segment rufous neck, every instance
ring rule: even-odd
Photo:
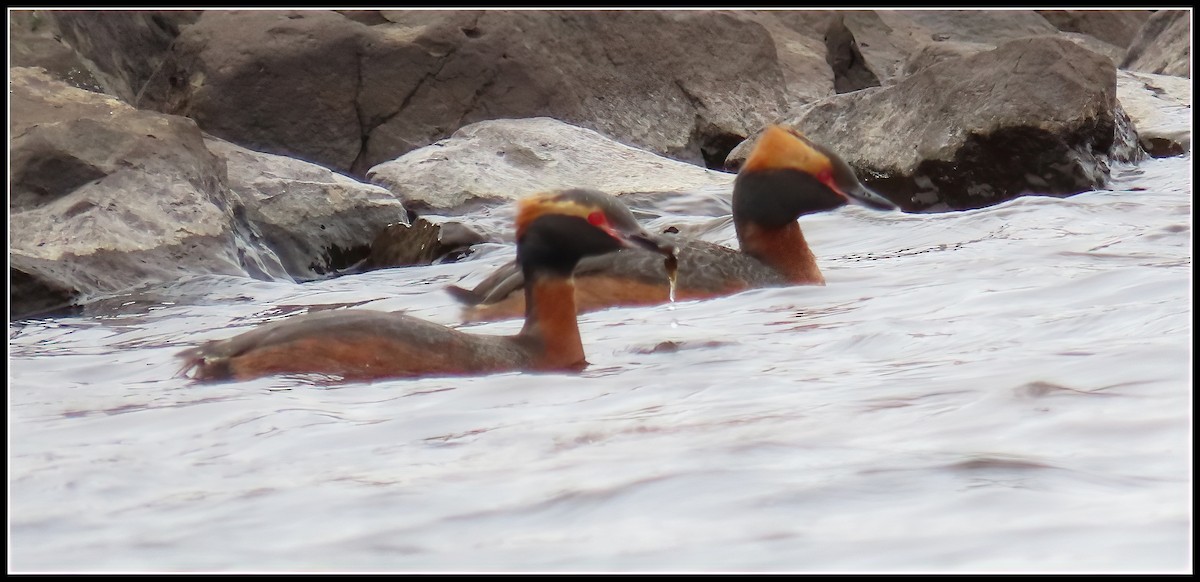
[[[574,283],[570,277],[544,274],[529,277],[527,273],[526,296],[526,319],[520,335],[535,344],[537,367],[547,369],[582,369],[586,363],[577,320]]]
[[[751,222],[736,223],[737,238],[742,251],[774,269],[795,284],[824,285],[825,280],[816,262],[816,258],[805,239],[798,222],[792,221],[781,227],[767,227]]]

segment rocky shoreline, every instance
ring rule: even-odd
[[[767,123],[784,122],[840,153],[866,183],[910,212],[939,212],[984,207],[1030,193],[1064,196],[1105,187],[1113,165],[1190,152],[1190,10],[766,11],[540,11],[466,10],[386,11],[269,10],[152,11],[10,10],[10,320],[77,305],[139,286],[207,273],[299,282],[368,269],[427,263],[506,234],[472,231],[472,215],[541,189],[579,186],[626,194],[728,187],[747,148]]]

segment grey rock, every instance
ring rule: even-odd
[[[427,265],[448,260],[456,260],[468,254],[472,245],[486,241],[487,237],[462,223],[453,221],[438,223],[418,217],[412,224],[393,224],[381,231],[372,243],[369,255],[365,262],[365,270],[422,265]]]
[[[1191,80],[1183,77],[1126,71],[1117,71],[1117,97],[1135,125],[1141,147],[1154,157],[1174,156],[1190,151],[1192,110]]]
[[[1131,44],[1120,67],[1131,71],[1178,76],[1191,78],[1191,59],[1190,52],[1192,36],[1190,11],[1176,10],[1160,10],[1151,15],[1144,24]]]
[[[635,192],[670,191],[732,183],[734,175],[706,169],[667,158],[617,142],[594,131],[545,117],[482,121],[464,127],[449,138],[374,167],[368,173],[369,180],[386,188],[401,198],[411,210],[444,214],[462,214],[483,207],[497,206],[538,191],[575,187],[594,188],[617,195]]]
[[[1152,14],[1152,10],[1037,10],[1036,12],[1062,32],[1085,34],[1123,49],[1128,48],[1142,26]]]
[[[994,50],[937,63],[889,87],[874,88],[828,98],[785,122],[842,155],[858,172],[860,179],[909,210],[978,208],[1028,193],[1067,195],[1104,186],[1112,161],[1133,161],[1142,155],[1132,124],[1116,100],[1116,71],[1109,59],[1064,39],[1044,36],[1011,41]],[[739,165],[753,143],[750,139],[731,152],[730,166]]]
[[[204,141],[211,152],[225,160],[228,171],[228,185],[240,198],[244,218],[254,230],[257,239],[275,252],[290,277],[299,280],[312,280],[336,273],[366,258],[376,235],[392,224],[408,224],[407,213],[401,201],[385,188],[359,182],[318,165],[282,156],[257,152],[214,138]]]
[[[198,273],[246,275],[250,263],[271,261],[253,248],[238,248],[238,234],[233,226],[233,206],[223,183],[224,163],[205,148],[199,129],[187,118],[135,110],[119,100],[69,86],[40,69],[10,68],[11,129],[10,226],[10,271],[18,270],[48,288],[60,289],[78,302],[152,281],[165,281]]]
[[[552,116],[670,157],[698,164],[721,161],[730,146],[785,111],[784,79],[771,36],[763,26],[747,18],[712,11],[460,11],[382,11],[386,24],[355,12],[353,20],[333,11],[206,11],[196,23],[183,29],[159,73],[147,84],[139,105],[193,118],[208,133],[258,151],[296,157],[361,177],[369,168],[447,136],[466,124],[486,119]]]
[[[161,65],[181,28],[197,20],[202,11],[195,10],[130,11],[126,10],[64,10],[51,12],[64,42],[74,48],[87,64],[89,70],[100,82],[106,92],[132,104],[136,103],[138,95],[149,79]]]

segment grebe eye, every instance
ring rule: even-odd
[[[602,211],[594,211],[588,215],[587,219],[588,223],[594,226],[602,226],[607,223],[607,219],[605,215]]]
[[[817,176],[818,180],[824,183],[828,183],[832,181],[832,169],[824,169],[819,172]]]

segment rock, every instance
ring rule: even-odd
[[[241,11],[206,10],[194,24],[183,29],[157,73],[149,79],[137,106],[192,118],[207,133],[255,151],[293,157],[343,171],[348,169],[360,154],[364,138],[359,99],[367,82],[395,97],[395,84],[374,82],[361,60],[363,37],[370,28],[331,11]]]
[[[1116,99],[1116,72],[1111,61],[1068,40],[1044,36],[1011,41],[994,50],[935,64],[890,87],[869,89],[828,98],[785,122],[842,155],[857,171],[860,178],[908,210],[968,209],[991,205],[1026,193],[1067,195],[1101,187],[1107,181],[1110,161],[1134,161],[1141,154],[1132,125]],[[731,152],[729,165],[739,165],[753,143],[749,140]]]
[[[264,245],[273,250],[291,278],[303,281],[321,278],[348,268],[366,258],[376,235],[391,225],[408,225],[407,213],[402,203],[386,189],[354,180],[317,165],[286,157],[253,151],[215,138],[205,140],[208,149],[226,161],[229,187],[240,196],[244,217]]]
[[[448,136],[463,125],[489,119],[549,116],[593,129],[615,139],[694,164],[720,163],[731,146],[786,110],[783,76],[772,39],[760,23],[717,11],[383,11],[384,23],[356,12],[353,20],[334,11],[208,11],[180,33],[160,73],[150,80],[139,104],[165,112],[187,115],[213,135],[258,151],[297,157],[360,177],[371,167]]]
[[[1191,123],[1192,117],[1191,80],[1183,77],[1126,71],[1117,71],[1117,97],[1136,128],[1141,146],[1153,157],[1165,157],[1177,155],[1190,151]]]
[[[197,20],[203,11],[197,10],[129,11],[125,10],[63,10],[52,12],[64,42],[72,47],[83,58],[92,74],[99,80],[106,93],[113,95],[130,104],[136,104],[138,95],[148,80],[161,65],[181,28]]]
[[[76,295],[75,290],[59,286],[54,281],[36,277],[15,268],[10,268],[9,277],[10,300],[9,305],[10,320],[41,316],[50,316],[66,311],[74,311]]]
[[[407,224],[394,224],[381,231],[372,243],[370,253],[364,265],[364,270],[431,264],[448,260],[457,260],[470,253],[470,246],[487,240],[483,235],[458,222],[445,222],[437,224],[423,218],[417,218],[411,226]]]
[[[104,88],[92,73],[84,59],[71,47],[61,40],[62,35],[54,11],[36,10],[10,10],[9,15],[9,29],[10,67],[44,68],[51,76],[76,87],[96,92],[104,92]]]
[[[677,191],[705,186],[732,183],[734,176],[666,158],[616,142],[594,131],[544,117],[537,118],[481,121],[464,127],[449,138],[374,167],[368,173],[368,179],[398,195],[411,210],[441,214],[463,214],[479,208],[503,204],[525,195],[545,190],[578,187],[596,188],[617,195],[634,192]]]
[[[1062,32],[1085,34],[1123,49],[1128,48],[1142,26],[1153,12],[1149,10],[1037,10],[1036,12]]]
[[[914,74],[942,61],[960,58],[995,49],[994,46],[988,44],[962,41],[947,41],[927,43],[910,55],[905,62],[902,70],[905,77]]]
[[[843,13],[845,27],[856,43],[862,55],[864,65],[887,87],[905,78],[904,69],[911,56],[931,42],[951,42],[992,47],[1015,39],[1033,36],[1058,34],[1058,30],[1039,14],[1031,10],[880,10],[876,11],[847,11]]]
[[[1080,46],[1107,57],[1116,67],[1121,62],[1126,52],[1123,48],[1098,39],[1087,34],[1063,32],[1056,36],[1074,42]]]
[[[1190,150],[1190,131],[1186,129],[1191,116],[1190,83],[1177,77],[1139,73],[1117,70],[1117,94],[1118,100],[1136,128],[1141,147],[1154,157],[1173,156]],[[906,66],[906,74],[912,74],[944,60],[967,56],[988,50],[986,45],[975,43],[957,43],[948,41],[928,44],[912,56]],[[1114,53],[1108,53],[1113,63],[1121,61]],[[1064,37],[1078,43],[1076,38]]]
[[[762,26],[775,45],[775,55],[784,78],[785,88],[784,97],[790,110],[834,94],[834,76],[827,61],[825,34],[830,19],[834,17],[836,11],[800,10],[735,10],[729,12],[735,17],[755,22]],[[709,163],[707,167],[719,169],[718,165]],[[737,144],[733,143],[726,149],[725,154]]]
[[[880,11],[881,19],[899,35],[905,33],[918,36],[919,40],[969,42],[999,45],[1013,40],[1035,36],[1056,34],[1059,30],[1034,10],[904,10],[900,11]]]
[[[837,94],[847,93],[870,87],[876,87],[881,85],[879,78],[866,63],[853,34],[846,26],[843,15],[838,14],[831,19],[825,35],[827,61],[834,74],[834,86]]]
[[[175,281],[202,273],[276,280],[310,279],[330,274],[365,257],[376,234],[389,224],[407,220],[404,206],[386,189],[358,182],[307,162],[259,153],[205,135],[187,118],[134,109],[115,98],[68,86],[42,69],[10,68],[11,107],[10,180],[10,278],[22,284],[9,287],[15,317],[68,304],[81,304],[139,287]]]
[[[120,291],[146,282],[167,281],[198,273],[242,275],[260,271],[259,275],[283,274],[268,250],[242,244],[233,219],[233,204],[223,183],[224,163],[205,148],[199,129],[187,118],[135,110],[117,99],[76,88],[54,79],[42,69],[10,68],[11,137],[10,148],[10,270],[22,272],[42,287],[59,290],[74,301],[85,301],[98,295]],[[10,297],[11,302],[17,305],[22,298]]]
[[[1159,10],[1149,17],[1131,43],[1120,68],[1132,71],[1177,76],[1190,78],[1191,72],[1190,48],[1192,36],[1190,11],[1176,10]]]

